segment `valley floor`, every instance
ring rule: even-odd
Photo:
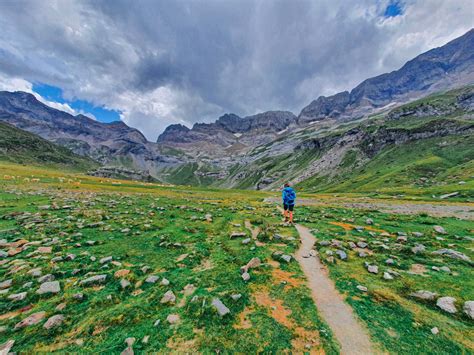
[[[327,310],[317,308],[313,299],[319,295],[313,284],[307,280],[300,247],[300,237],[296,229],[281,222],[278,193],[193,188],[104,179],[13,164],[0,164],[0,345],[6,351],[119,352],[244,352],[340,353],[347,341],[335,327]],[[296,211],[298,223],[309,230],[316,246],[303,256],[311,264],[317,261],[331,279],[344,305],[334,312],[345,312],[346,306],[369,340],[373,352],[449,354],[473,352],[474,299],[472,203],[398,200],[390,201],[340,195],[306,196]]]

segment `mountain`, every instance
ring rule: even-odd
[[[347,120],[357,118],[390,104],[407,102],[411,99],[421,97],[433,92],[461,86],[474,82],[474,28],[468,32],[443,46],[424,53],[409,61],[401,69],[365,80],[350,92],[345,91],[329,97],[322,96],[312,102],[302,110],[297,119],[299,125],[303,125],[310,122],[330,118]]]
[[[171,125],[159,136],[157,142],[166,145],[181,149],[192,155],[221,156],[240,154],[244,153],[257,146],[265,144],[279,137],[291,124],[295,122],[296,117],[293,113],[284,111],[270,111],[246,117],[240,117],[234,114],[225,114],[213,123],[197,123],[190,129],[182,125]]]
[[[59,168],[65,168],[72,170],[84,171],[95,168],[100,164],[87,157],[80,156],[73,153],[68,149],[57,145],[34,134],[24,131],[4,122],[0,122],[0,160],[5,161],[23,164],[44,165]]]
[[[70,114],[50,107],[40,102],[31,94],[23,92],[12,92],[0,91],[0,121],[6,122],[17,127],[38,135],[50,141],[57,143],[70,149],[77,154],[90,157],[104,164],[117,164],[142,170],[156,170],[156,167],[177,162],[175,157],[168,157],[160,154],[159,147],[155,144],[148,142],[141,132],[128,126],[122,122],[102,123],[82,115],[74,116]]]

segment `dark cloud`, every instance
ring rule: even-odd
[[[404,5],[400,15],[384,16],[390,0],[361,0],[356,2],[341,0],[254,0],[212,0],[190,1],[146,0],[34,1],[18,0],[0,2],[0,71],[5,78],[20,78],[30,82],[41,82],[61,87],[69,98],[79,98],[123,112],[122,120],[142,130],[151,140],[168,124],[177,122],[189,125],[197,121],[211,121],[226,111],[244,115],[271,109],[287,109],[298,113],[301,108],[319,95],[350,89],[365,78],[398,68],[407,60],[428,49],[442,44],[462,34],[472,26],[472,5],[469,0],[409,0],[398,3]]]

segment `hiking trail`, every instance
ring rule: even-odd
[[[301,267],[308,281],[308,285],[311,291],[312,297],[321,316],[329,326],[341,346],[341,354],[371,354],[375,353],[374,348],[366,331],[362,325],[356,318],[350,306],[344,302],[342,295],[337,290],[333,282],[329,277],[328,272],[321,262],[318,256],[311,256],[310,253],[316,241],[315,237],[310,233],[309,229],[297,224],[295,226],[301,238],[301,245],[295,256]]]

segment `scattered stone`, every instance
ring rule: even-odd
[[[367,243],[360,241],[356,243],[359,248],[365,248],[369,245]]]
[[[108,256],[108,257],[101,258],[99,261],[100,264],[103,264],[111,262],[113,259],[113,257],[112,256]]]
[[[443,227],[438,225],[435,225],[433,228],[437,233],[445,235],[446,233],[447,235],[447,233]]]
[[[256,257],[254,257],[244,266],[240,268],[241,273],[242,273],[248,272],[249,269],[255,268],[260,266],[261,265],[261,261],[260,258]]]
[[[52,281],[50,282],[46,282],[42,283],[36,293],[39,294],[44,294],[51,293],[55,294],[60,292],[60,286],[59,281]]]
[[[420,232],[413,232],[412,235],[416,237],[422,237],[424,234]]]
[[[129,274],[130,272],[130,270],[126,269],[119,269],[121,270],[117,270],[114,274],[114,277],[119,278],[123,277]]]
[[[96,275],[80,281],[80,285],[86,286],[94,284],[98,284],[103,283],[106,281],[107,277],[108,276],[104,274],[102,275]]]
[[[160,319],[156,320],[154,323],[154,327],[158,327],[160,325],[161,321]]]
[[[2,282],[0,282],[0,289],[7,289],[12,286],[12,284],[13,280],[11,279],[7,279],[9,280],[6,280]]]
[[[136,338],[132,337],[128,337],[130,338],[126,338],[125,341],[126,345],[130,347],[132,347],[134,344],[136,340]]]
[[[369,272],[375,274],[379,273],[378,272],[378,266],[374,265],[370,265],[367,267],[368,271]]]
[[[224,304],[223,304],[221,300],[217,298],[213,298],[212,303],[212,304],[217,311],[220,316],[222,317],[231,312],[230,311]]]
[[[48,274],[43,276],[38,279],[38,282],[42,283],[46,282],[50,282],[54,280],[55,278],[52,274]]]
[[[458,192],[454,192],[452,193],[444,194],[440,196],[440,199],[446,199],[448,198],[457,196],[460,193]]]
[[[8,298],[9,299],[13,301],[21,301],[25,299],[27,295],[27,292],[20,292],[22,293],[13,294],[9,295]]]
[[[61,304],[57,305],[55,309],[58,311],[61,311],[65,309],[67,305],[66,303],[59,303]]]
[[[196,288],[193,284],[187,284],[183,289],[183,291],[182,291],[185,296],[189,296],[193,294],[195,292]]]
[[[130,286],[131,285],[129,281],[125,279],[121,279],[120,284],[121,288],[124,289]]]
[[[72,297],[77,300],[83,300],[84,298],[84,294],[82,293],[77,293],[72,296]]]
[[[282,260],[288,263],[292,260],[292,257],[289,255],[284,254],[281,256],[281,260]]]
[[[242,296],[241,294],[232,294],[230,297],[235,301],[239,300]]]
[[[395,263],[393,259],[391,258],[388,259],[384,262],[388,265],[394,265]]]
[[[25,288],[29,288],[28,289],[32,287],[33,286],[33,282],[27,282],[21,287]]]
[[[443,310],[449,313],[453,314],[457,312],[457,310],[454,303],[456,302],[456,299],[452,297],[446,296],[448,297],[442,297],[438,299],[436,305]]]
[[[472,259],[466,255],[460,252],[451,249],[447,249],[445,248],[433,252],[432,254],[446,256],[455,259],[466,261],[470,261]]]
[[[434,301],[438,295],[437,294],[430,291],[422,290],[409,294],[411,295],[409,296],[416,298],[429,301]]]
[[[168,286],[170,283],[170,281],[165,278],[163,278],[161,282],[161,285],[166,286]]]
[[[467,301],[464,303],[463,310],[464,312],[469,318],[474,319],[474,301]]]
[[[451,271],[451,269],[450,268],[446,266],[442,266],[441,268],[440,266],[440,270],[444,272],[450,273]]]
[[[213,220],[212,216],[211,214],[207,214],[206,213],[205,218],[207,222],[212,222]]]
[[[437,327],[433,327],[431,330],[431,332],[433,335],[437,335],[439,333],[439,329]]]
[[[368,290],[368,288],[364,286],[361,285],[357,285],[356,288],[361,291],[363,292],[367,292]]]
[[[397,242],[407,242],[408,239],[407,236],[401,236],[397,237]]]
[[[31,314],[31,315],[19,322],[15,325],[15,329],[23,328],[29,326],[34,325],[40,322],[45,317],[46,313],[47,312],[41,311],[43,312],[39,312]]]
[[[393,276],[389,273],[388,272],[384,272],[383,277],[385,280],[393,280]]]
[[[246,237],[248,235],[244,232],[232,232],[230,236],[231,239],[242,237]]]
[[[366,224],[369,225],[373,225],[374,222],[373,221],[371,218],[367,218],[366,220]]]
[[[155,275],[150,275],[152,276],[147,277],[145,281],[147,283],[153,283],[153,284],[157,282],[159,278],[159,277]]]
[[[321,241],[319,243],[320,246],[329,246],[331,243],[329,241],[325,240]]]
[[[347,255],[345,251],[341,250],[337,250],[335,253],[338,255],[341,260],[347,260]]]
[[[426,248],[423,244],[417,244],[415,247],[411,248],[411,251],[415,254],[420,254],[424,252],[425,252]]]
[[[250,279],[250,274],[248,272],[244,272],[241,276],[244,281],[249,281]]]
[[[141,270],[145,275],[151,268],[149,266],[145,266],[141,268]]]
[[[58,314],[51,317],[47,320],[43,326],[46,329],[51,329],[51,328],[59,326],[64,320],[64,316],[62,314]]]
[[[10,350],[13,346],[15,342],[16,341],[11,339],[0,345],[0,354],[2,355],[6,355],[10,353]]]
[[[168,323],[173,324],[179,323],[180,319],[179,315],[175,314],[171,314],[167,316],[167,319]]]
[[[176,297],[172,291],[170,290],[165,293],[160,302],[160,303],[165,304],[171,303],[175,303],[176,299]]]
[[[245,245],[250,243],[251,242],[251,238],[247,238],[243,240],[242,239],[242,244],[244,244]]]

